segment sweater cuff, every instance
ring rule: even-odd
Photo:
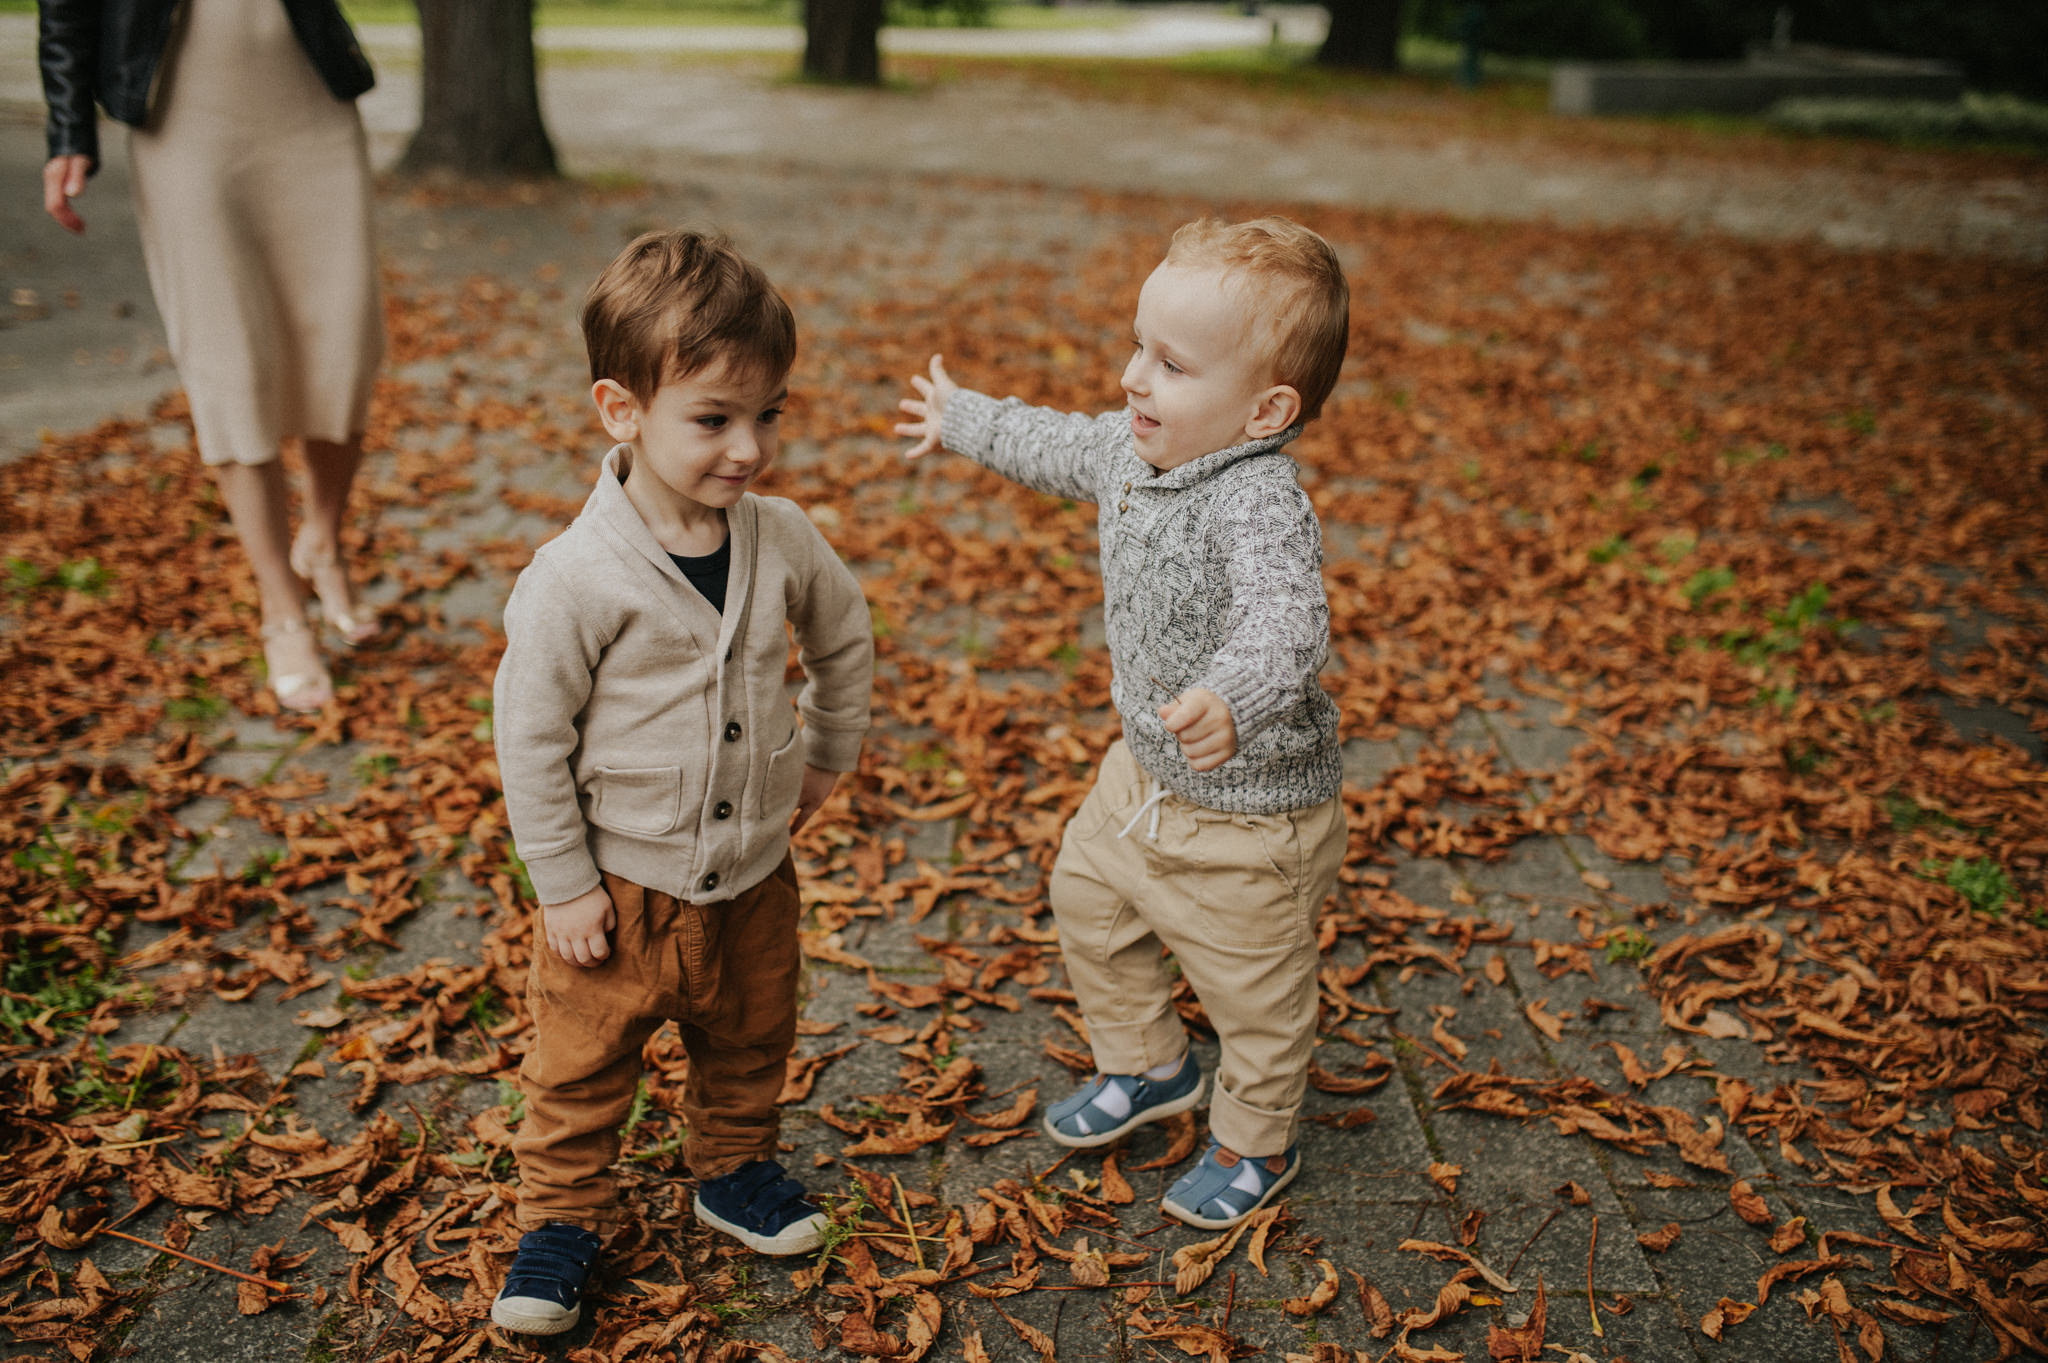
[[[1272,685],[1269,680],[1255,669],[1241,666],[1217,668],[1193,684],[1216,693],[1229,707],[1240,750],[1247,740],[1273,723],[1287,707],[1291,696],[1286,688]]]
[[[574,899],[601,884],[601,876],[586,845],[578,844],[540,857],[522,856],[528,877],[540,905],[561,904]]]
[[[805,732],[805,763],[820,769],[843,773],[856,771],[866,730],[833,730],[820,727],[807,720]]]
[[[947,449],[977,460],[991,447],[998,401],[978,392],[962,388],[955,391],[945,404],[941,419],[941,443]]]

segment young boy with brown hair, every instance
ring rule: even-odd
[[[1066,967],[1089,1029],[1098,1074],[1046,1114],[1045,1132],[1064,1146],[1095,1147],[1198,1104],[1203,1080],[1171,998],[1173,980],[1160,948],[1170,948],[1216,1029],[1221,1049],[1206,1153],[1165,1195],[1163,1210],[1195,1227],[1228,1228],[1271,1200],[1298,1172],[1296,1129],[1317,1022],[1317,911],[1334,884],[1346,844],[1336,706],[1315,680],[1329,649],[1319,523],[1284,448],[1317,413],[1334,385],[1348,341],[1348,288],[1335,254],[1319,235],[1281,218],[1228,225],[1208,220],[1183,226],[1139,293],[1131,358],[1121,377],[1127,408],[1092,418],[995,400],[954,385],[937,356],[902,405],[915,459],[942,445],[1049,495],[1096,502],[1113,698],[1125,731],[1106,754],[1094,788],[1067,827],[1049,887]]]
[[[689,1062],[683,1112],[697,1218],[765,1254],[802,1254],[822,1243],[825,1220],[777,1161],[778,1099],[795,1038],[799,900],[788,841],[856,763],[868,720],[873,648],[869,612],[858,584],[798,505],[747,491],[773,462],[796,342],[792,314],[761,271],[720,238],[676,230],[642,235],[592,285],[582,315],[598,417],[614,444],[580,516],[522,571],[505,611],[507,646],[495,680],[494,738],[513,837],[541,906],[528,988],[535,1038],[519,1074],[527,1109],[513,1146],[520,1176],[519,1251],[491,1315],[502,1328],[547,1335],[572,1328],[603,1238],[625,1219],[610,1170],[642,1066],[642,1045],[667,1019],[676,1021]],[[793,710],[784,688],[790,625],[808,681]]]

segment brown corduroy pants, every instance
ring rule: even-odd
[[[527,1110],[512,1147],[521,1180],[517,1222],[523,1230],[561,1221],[609,1234],[624,1220],[611,1167],[620,1152],[620,1130],[642,1073],[642,1046],[666,1020],[676,1021],[689,1063],[684,1092],[685,1163],[698,1179],[720,1177],[755,1159],[774,1159],[779,1131],[778,1099],[795,1041],[799,902],[793,865],[787,857],[764,881],[729,901],[696,906],[607,874],[603,882],[616,910],[611,956],[592,968],[564,961],[541,940],[536,942],[527,991],[536,1039],[519,1072]]]

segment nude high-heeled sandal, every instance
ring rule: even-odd
[[[270,688],[282,709],[297,713],[316,713],[334,699],[334,689],[331,675],[320,661],[317,646],[308,623],[303,619],[290,619],[264,624],[260,630]],[[299,635],[307,636],[307,644],[313,651],[314,665],[312,669],[295,672],[281,671],[272,644]]]
[[[320,588],[316,572],[331,569],[339,570],[338,555],[316,564],[307,557],[300,544],[295,541],[289,554],[289,565],[308,595],[317,601],[321,614],[345,647],[353,648],[369,642],[381,632],[382,624],[375,610],[354,599],[352,587],[339,601],[332,600]]]

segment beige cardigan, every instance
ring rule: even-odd
[[[695,903],[723,901],[760,882],[782,860],[806,762],[833,771],[853,770],[868,723],[873,647],[869,612],[858,583],[797,505],[748,493],[727,515],[733,561],[723,617],[687,583],[625,495],[632,451],[624,445],[613,448],[582,512],[563,534],[540,548],[515,585],[505,612],[507,646],[495,680],[493,725],[507,809],[516,846],[541,904],[563,903],[598,885],[600,870]],[[793,627],[807,681],[793,711],[784,684],[788,645],[785,623]]]

